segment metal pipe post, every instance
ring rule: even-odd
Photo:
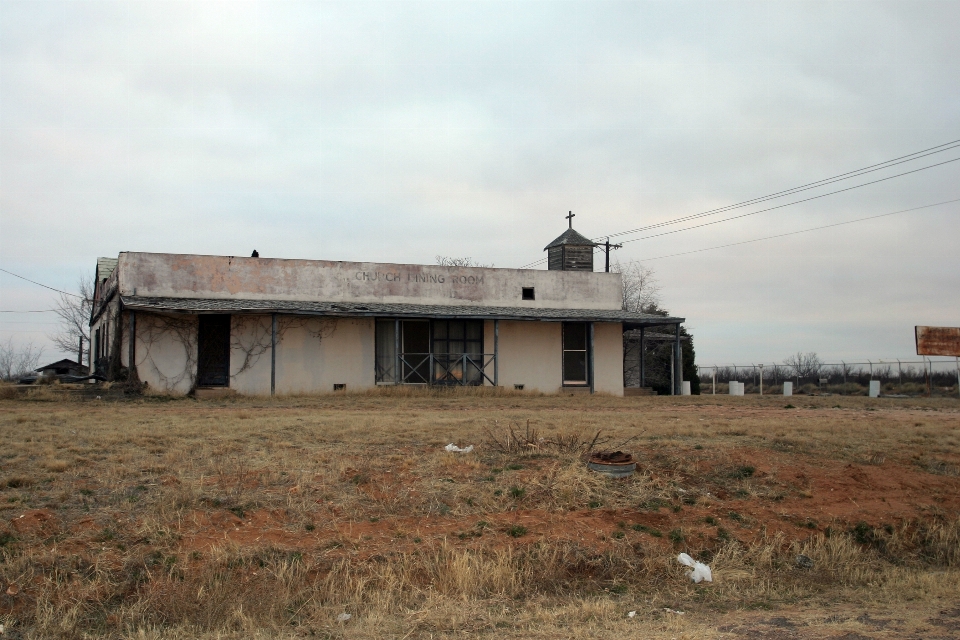
[[[760,374],[760,379],[759,392],[762,397],[763,393],[763,364],[759,364]]]
[[[400,325],[399,318],[395,322],[395,372],[394,376],[395,380],[395,384],[400,384],[401,380],[401,355],[400,350],[401,346]]]
[[[682,391],[681,386],[682,374],[682,354],[680,340],[680,323],[675,324],[675,338],[676,368],[675,366],[676,373],[673,383],[675,391],[675,395],[681,395]]]
[[[641,326],[640,335],[639,374],[639,387],[645,387],[645,327]]]
[[[276,380],[276,355],[277,333],[277,314],[273,312],[271,320],[271,363],[270,386],[270,390],[271,396],[275,396]]]
[[[589,371],[588,376],[589,374],[590,392],[591,394],[595,393],[594,357],[594,322],[589,322],[589,349],[588,353]]]
[[[671,349],[670,356],[670,368],[671,390],[670,395],[676,395],[675,390],[675,353],[674,349]]]
[[[716,378],[717,368],[715,364],[713,368],[712,390],[712,394],[715,395],[716,393]]]
[[[494,321],[494,386],[499,386],[499,351],[498,347],[499,341],[499,322],[497,318]]]

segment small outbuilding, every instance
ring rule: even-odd
[[[61,378],[66,376],[77,377],[82,377],[88,375],[88,366],[68,359],[64,359],[38,368],[37,371],[44,376]]]

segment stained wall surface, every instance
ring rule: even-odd
[[[120,253],[118,271],[120,295],[129,296],[343,302],[375,302],[419,304],[617,310],[621,305],[621,274],[568,271],[444,267],[433,265],[413,265],[143,253]],[[534,289],[535,300],[522,300],[522,290],[526,287]]]
[[[345,384],[348,391],[375,387],[375,321],[371,318],[330,319],[285,317],[279,320],[276,360],[276,393],[282,394],[332,393],[335,384]],[[137,313],[136,363],[139,377],[153,390],[177,394],[189,393],[196,377],[197,339],[197,316],[169,317],[155,314]],[[556,393],[562,388],[562,356],[561,323],[499,321],[499,384],[507,389],[521,383],[526,390]],[[268,395],[270,391],[270,315],[233,316],[231,325],[230,388],[246,395]],[[596,323],[594,333],[595,391],[623,395],[621,326],[617,323]],[[494,322],[486,321],[484,328],[484,353],[494,353]],[[127,348],[124,344],[120,362],[127,365]],[[487,372],[493,378],[492,366]]]

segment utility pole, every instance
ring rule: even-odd
[[[611,248],[615,250],[621,248],[623,244],[615,244],[611,245],[608,237],[603,245],[605,250],[605,272],[610,272],[610,254]]]

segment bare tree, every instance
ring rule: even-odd
[[[20,345],[14,345],[12,338],[8,338],[7,343],[0,343],[0,379],[7,380],[15,380],[36,369],[43,352],[43,347],[35,347],[32,342]]]
[[[824,364],[815,352],[810,352],[806,353],[798,352],[790,356],[783,361],[785,365],[793,369],[795,375],[801,378],[817,377]]]
[[[617,261],[611,267],[611,271],[620,273],[622,277],[622,310],[627,311],[649,313],[658,309],[660,304],[659,294],[661,289],[653,270],[636,261],[630,261],[623,263]]]
[[[438,255],[434,258],[436,259],[436,264],[440,266],[459,267],[478,267],[489,268],[493,267],[493,264],[481,264],[475,261],[470,257],[453,257]]]
[[[79,353],[81,339],[88,354],[90,346],[89,323],[93,304],[94,282],[92,276],[80,275],[77,286],[78,292],[76,296],[61,293],[55,304],[54,310],[58,317],[59,328],[57,333],[49,337],[59,350],[69,353]]]

